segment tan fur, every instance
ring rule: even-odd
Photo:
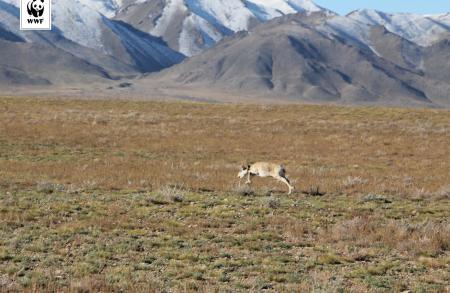
[[[242,166],[241,170],[238,175],[239,178],[244,178],[242,177],[247,176],[246,184],[251,184],[251,176],[268,177],[272,177],[283,183],[287,185],[289,189],[289,194],[291,194],[294,189],[294,186],[290,184],[289,180],[286,176],[286,171],[283,165],[267,162],[259,162],[251,164],[246,166]]]

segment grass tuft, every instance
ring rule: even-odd
[[[256,195],[255,191],[251,188],[251,186],[247,184],[242,184],[244,185],[239,185],[235,186],[232,188],[232,192],[241,196],[254,196]]]
[[[162,187],[157,191],[157,195],[161,198],[167,200],[165,201],[178,202],[183,202],[185,197],[186,191],[183,185],[168,185]]]

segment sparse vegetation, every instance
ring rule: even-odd
[[[273,291],[278,292],[448,292],[450,277],[449,175],[450,171],[449,111],[318,106],[220,105],[107,101],[73,101],[2,98],[0,102],[0,292],[41,291],[101,292],[114,291],[155,292]],[[251,187],[239,186],[236,176],[241,161],[270,160],[284,162],[297,190],[289,197],[285,187],[273,180],[257,178]]]
[[[235,186],[234,187],[231,191],[236,194],[238,195],[245,196],[253,196],[257,194],[255,192],[250,185],[246,184],[240,184]]]
[[[185,194],[186,191],[183,188],[183,186],[173,185],[169,185],[160,188],[157,193],[157,196],[167,201],[172,202],[183,202]]]

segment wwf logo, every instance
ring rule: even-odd
[[[20,0],[20,30],[51,30],[52,26],[51,24],[52,20],[52,0]]]
[[[28,14],[31,16],[37,17],[41,17],[43,15],[44,11],[44,0],[30,0],[32,1],[28,2],[27,7]],[[51,0],[47,0],[49,1]]]

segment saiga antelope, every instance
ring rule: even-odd
[[[256,162],[258,163],[249,164],[246,166],[242,166],[240,171],[238,174],[238,178],[244,178],[247,174],[246,184],[251,184],[251,180],[252,176],[267,177],[272,177],[284,183],[288,186],[289,190],[289,194],[291,194],[294,187],[286,176],[286,171],[284,166],[282,165],[266,162]]]

